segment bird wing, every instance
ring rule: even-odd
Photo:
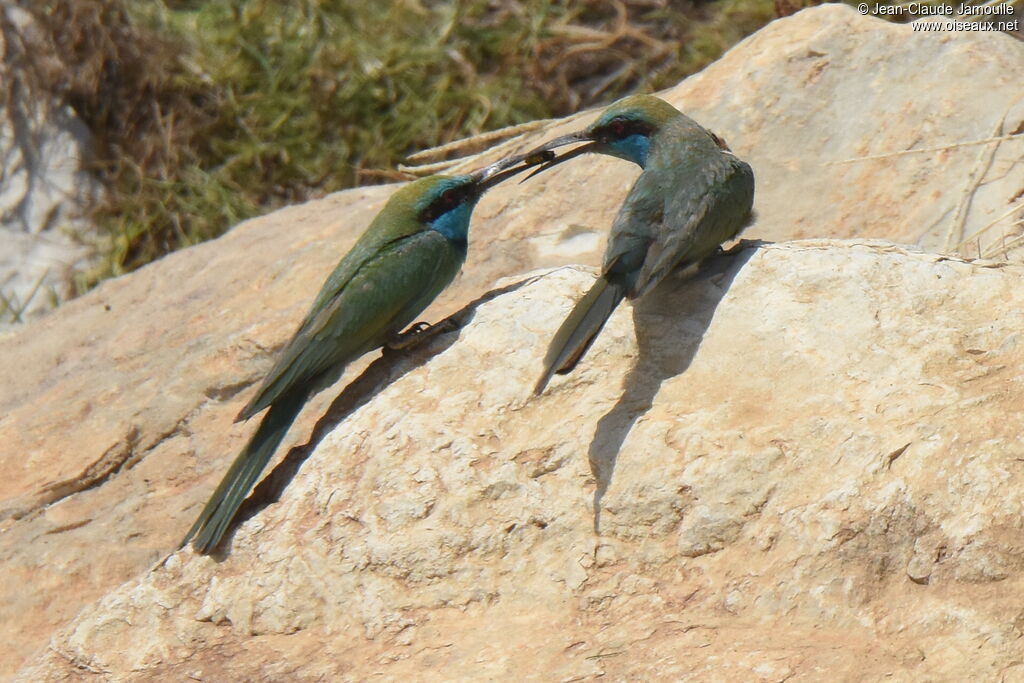
[[[410,184],[396,192],[326,279],[304,321],[303,326],[312,321],[321,310],[333,300],[363,266],[391,244],[419,233],[423,228],[418,222],[408,217],[408,211],[403,209],[404,203],[396,201],[402,193],[412,189]]]
[[[348,255],[335,271],[337,288],[333,292],[325,285],[301,326],[282,352],[257,393],[236,419],[245,419],[260,411],[299,384],[314,383],[321,387],[335,379],[349,362],[384,343],[390,334],[404,327],[430,303],[451,281],[458,272],[465,254],[436,231],[424,230],[392,240],[346,272]]]
[[[609,232],[608,244],[605,251],[602,273],[611,279],[622,278],[629,298],[633,297],[631,282],[642,266],[651,245],[657,237],[664,210],[664,202],[656,173],[646,171],[640,175],[623,202]]]
[[[666,196],[674,192],[674,174],[665,170],[647,169],[637,179],[623,203],[613,223],[604,257],[603,273],[610,281],[622,283],[629,298],[638,296],[638,281],[653,256],[663,251],[666,245],[665,218],[667,205]]]
[[[731,164],[706,163],[699,165],[699,171],[684,177],[670,171],[660,173],[651,179],[660,186],[664,202],[655,238],[651,243],[633,287],[634,297],[641,296],[654,287],[673,270],[681,265],[696,263],[707,257],[723,242],[733,237],[741,226],[733,217],[734,212],[720,205],[729,199],[727,182],[732,171]]]

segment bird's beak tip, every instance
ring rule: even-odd
[[[524,177],[520,182],[524,182],[538,173],[551,167],[572,156],[576,156],[582,151],[589,151],[591,145],[586,145],[559,157],[553,150],[564,145],[583,142],[594,143],[585,130],[582,130],[555,138],[525,153],[504,158],[495,162],[472,174],[482,193],[506,179],[527,169],[534,168],[533,172]]]
[[[535,151],[519,155],[507,157],[491,164],[473,174],[482,192],[527,169],[547,163],[553,160],[556,156],[554,151]]]
[[[552,140],[540,147],[527,153],[526,158],[536,157],[540,159],[540,155],[546,155],[532,172],[524,177],[519,183],[525,182],[542,172],[571,159],[588,153],[597,151],[601,145],[582,132],[578,132]],[[563,145],[581,142],[586,143],[560,155],[555,154],[552,150]]]
[[[526,153],[527,157],[536,154],[549,151],[568,144],[583,142],[590,142],[591,138],[587,134],[585,130],[575,132],[560,136],[549,141]]]

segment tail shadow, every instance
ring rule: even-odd
[[[633,317],[639,351],[637,362],[624,379],[624,392],[613,408],[599,420],[588,453],[591,471],[597,483],[593,501],[595,533],[600,533],[601,502],[610,484],[622,445],[636,420],[650,408],[662,382],[685,372],[690,365],[714,316],[715,310],[739,271],[756,252],[759,242],[744,240],[728,252],[706,259],[694,276],[687,278],[670,275],[653,290],[633,303]]]

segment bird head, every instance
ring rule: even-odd
[[[546,151],[528,155],[519,155],[505,158],[486,167],[468,174],[451,176],[436,175],[414,181],[394,195],[400,205],[407,202],[413,206],[417,220],[427,228],[436,230],[454,242],[465,242],[472,211],[480,197],[488,190],[507,179],[529,168],[553,160],[555,153]]]
[[[550,159],[527,177],[531,177],[544,170],[582,154],[597,153],[618,157],[645,167],[651,139],[666,123],[682,114],[662,99],[649,95],[631,95],[611,104],[592,124],[582,130],[553,139],[521,156],[528,159],[565,145],[580,142],[588,143],[556,158]]]

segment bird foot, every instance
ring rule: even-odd
[[[410,327],[407,331],[394,335],[384,345],[385,351],[396,351],[409,350],[426,342],[439,335],[457,330],[459,326],[452,318],[447,318],[433,325],[426,322],[419,322]]]

